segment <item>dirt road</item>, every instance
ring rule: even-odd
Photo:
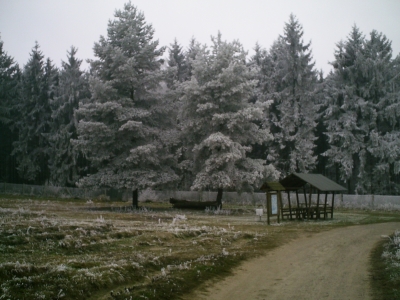
[[[246,262],[231,276],[213,286],[208,286],[206,293],[198,291],[191,295],[191,299],[239,300],[268,299],[338,299],[343,300],[370,299],[369,276],[368,270],[369,266],[369,254],[375,243],[381,239],[381,235],[392,234],[396,229],[400,229],[400,223],[386,223],[380,224],[357,226],[336,229],[297,239],[270,252],[265,256]]]

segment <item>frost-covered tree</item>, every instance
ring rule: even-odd
[[[194,37],[192,37],[189,43],[189,45],[187,50],[185,53],[186,64],[187,70],[187,77],[189,80],[192,75],[193,67],[193,63],[197,56],[197,55],[201,50],[201,46],[199,42],[198,43]]]
[[[167,84],[168,89],[164,93],[163,97],[170,110],[168,116],[171,122],[169,132],[169,137],[173,143],[170,143],[169,151],[174,154],[175,160],[177,164],[175,170],[177,175],[180,179],[177,183],[177,188],[182,189],[188,189],[187,183],[189,174],[185,168],[179,167],[179,163],[185,160],[187,154],[185,150],[187,148],[182,142],[181,136],[183,105],[180,95],[180,85],[184,82],[190,79],[190,59],[188,56],[188,52],[183,51],[183,47],[175,39],[173,44],[170,45],[169,52],[169,56],[167,60],[167,68],[165,71],[165,81]]]
[[[315,168],[317,157],[314,150],[316,138],[315,131],[318,108],[315,99],[317,76],[312,59],[310,44],[303,43],[303,29],[294,15],[290,15],[289,23],[285,23],[284,32],[272,46],[267,56],[261,58],[262,73],[263,77],[261,82],[262,92],[266,94],[266,98],[273,100],[268,117],[268,123],[275,138],[269,145],[267,160],[273,164],[284,175],[294,172],[308,172]]]
[[[126,3],[123,10],[116,10],[114,20],[109,21],[107,37],[101,36],[99,42],[94,44],[94,52],[96,59],[91,61],[91,71],[90,86],[91,98],[87,101],[81,102],[77,113],[79,118],[78,131],[78,139],[73,141],[78,150],[82,152],[91,163],[94,170],[78,182],[82,186],[96,186],[132,189],[133,193],[133,205],[137,206],[138,190],[150,187],[155,187],[167,184],[177,179],[172,169],[173,157],[167,152],[169,141],[168,134],[164,129],[168,128],[168,119],[166,115],[166,107],[163,103],[161,82],[163,75],[160,69],[163,62],[161,56],[166,48],[158,46],[158,41],[153,39],[154,31],[153,27],[146,23],[143,13],[130,3]]]
[[[396,66],[396,60],[392,60],[391,42],[382,34],[372,31],[369,40],[365,38],[358,28],[354,26],[346,41],[338,43],[335,53],[334,72],[327,78],[325,120],[330,148],[325,154],[329,159],[332,165],[337,168],[342,180],[347,181],[350,192],[363,193],[372,193],[399,192],[392,178],[400,173],[400,140],[399,123],[400,111],[399,70]]]
[[[16,180],[13,163],[14,159],[11,155],[12,149],[12,144],[15,140],[16,135],[14,130],[15,112],[13,112],[12,108],[17,98],[17,87],[20,73],[18,64],[15,63],[14,59],[3,50],[3,41],[0,39],[0,181],[10,182]]]
[[[222,41],[220,33],[217,37],[212,38],[212,46],[210,50],[205,47],[200,48],[195,58],[192,62],[192,76],[190,81],[182,83],[181,88],[183,95],[184,111],[183,140],[189,151],[187,153],[193,155],[181,164],[192,171],[195,177],[191,188],[195,190],[203,190],[207,189],[218,190],[217,202],[221,205],[222,194],[224,189],[234,189],[238,191],[248,190],[252,191],[254,186],[258,187],[263,179],[276,176],[275,168],[264,165],[265,160],[248,158],[248,154],[252,149],[252,145],[265,143],[273,138],[268,129],[260,127],[259,123],[264,117],[264,110],[267,105],[258,102],[253,105],[250,101],[256,82],[252,79],[253,75],[246,64],[246,53],[239,42],[235,41],[231,43]]]
[[[370,123],[363,125],[363,130],[369,131],[369,137],[367,142],[364,138],[366,149],[365,156],[361,156],[360,172],[359,176],[363,174],[359,181],[358,187],[359,192],[380,193],[399,190],[400,185],[394,183],[396,180],[395,176],[400,174],[400,128],[398,120],[400,119],[400,105],[399,72],[394,70],[391,43],[384,35],[374,30],[364,44],[363,64],[360,62],[365,83],[360,87],[362,96],[367,103],[361,106],[361,112],[364,120]]]
[[[185,53],[183,52],[182,45],[181,47],[176,39],[175,39],[173,44],[171,44],[169,49],[168,66],[168,76],[166,79],[169,87],[173,87],[174,83],[179,83],[184,81],[188,79],[188,67],[186,61]]]
[[[269,99],[269,95],[272,87],[270,77],[272,76],[273,68],[272,62],[268,52],[257,43],[254,48],[255,55],[253,55],[247,65],[252,69],[253,78],[257,83],[253,90],[253,94],[250,100],[251,103],[261,102],[266,103],[271,102]],[[274,150],[269,147],[272,142],[260,145],[254,145],[251,155],[252,157],[263,158],[265,159],[270,151]],[[271,127],[267,117],[260,123],[267,128]],[[268,112],[266,112],[266,116],[268,116]]]
[[[48,136],[50,147],[49,156],[50,182],[55,185],[62,186],[75,186],[82,172],[83,166],[83,159],[80,154],[72,146],[70,139],[77,139],[77,121],[73,111],[78,110],[79,102],[89,97],[88,81],[85,73],[79,69],[82,61],[76,58],[77,49],[72,47],[67,53],[67,62],[62,61],[62,67],[59,77],[59,84],[53,101],[51,102],[52,114],[51,132]]]
[[[357,113],[354,106],[357,102],[347,96],[346,95],[347,86],[353,85],[354,80],[357,80],[355,75],[357,72],[355,64],[357,52],[361,54],[364,38],[357,27],[353,27],[352,31],[349,36],[346,42],[340,41],[337,45],[334,55],[336,59],[331,63],[335,70],[327,78],[325,84],[325,93],[326,91],[324,116],[327,129],[328,142],[330,149],[323,154],[329,158],[330,166],[334,168],[337,174],[336,177],[348,183],[349,192],[354,192],[354,180],[350,180],[358,172],[354,167],[354,160],[358,160],[358,154],[363,142],[363,134],[357,130]],[[353,87],[348,91],[354,91]],[[352,183],[352,188],[349,183]]]
[[[257,42],[254,48],[254,54],[250,60],[249,65],[253,70],[255,78],[257,81],[257,85],[254,97],[255,97],[254,101],[266,101],[269,94],[273,91],[272,87],[273,87],[272,81],[270,79],[274,70],[273,61],[272,63],[271,57],[266,49],[262,48]]]
[[[45,63],[43,53],[40,50],[37,42],[31,52],[29,61],[24,67],[21,78],[19,98],[14,109],[18,112],[18,118],[15,124],[18,134],[18,140],[13,143],[13,154],[16,158],[20,177],[26,181],[41,184],[45,183],[49,179],[48,158],[49,147],[47,135],[50,131],[51,113],[50,100],[54,95],[54,91],[57,85],[57,70],[49,58]]]

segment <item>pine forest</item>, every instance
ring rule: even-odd
[[[75,187],[129,189],[137,196],[142,189],[203,190],[248,192],[257,191],[264,181],[276,181],[292,173],[320,173],[345,186],[351,194],[400,195],[400,55],[392,53],[391,42],[384,34],[376,31],[363,34],[356,25],[349,29],[349,34],[336,44],[331,73],[325,74],[315,68],[311,41],[304,41],[302,25],[295,15],[290,15],[270,49],[256,43],[251,56],[238,40],[226,41],[220,31],[211,37],[208,45],[201,45],[194,36],[186,45],[174,40],[168,45],[161,45],[154,37],[155,29],[140,10],[128,2],[108,23],[107,34],[93,44],[94,56],[87,71],[82,69],[77,44],[68,49],[60,68],[42,52],[38,41],[32,46],[29,60],[21,68],[4,49],[0,39],[0,182]]]

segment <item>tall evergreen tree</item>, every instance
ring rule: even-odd
[[[179,168],[179,163],[185,160],[186,153],[185,152],[186,147],[182,143],[180,136],[182,124],[182,112],[183,104],[180,98],[180,88],[181,83],[190,79],[189,72],[188,56],[186,54],[175,38],[173,45],[172,43],[169,49],[168,66],[165,75],[166,75],[165,79],[168,88],[163,97],[168,102],[168,106],[170,109],[168,116],[172,122],[168,134],[169,138],[174,141],[169,147],[169,151],[174,154],[177,165],[175,171],[180,180],[177,184],[177,188],[184,189],[182,190],[188,189],[186,182],[187,182],[187,174],[184,168]]]
[[[167,127],[168,120],[165,116],[165,106],[161,105],[162,97],[160,97],[161,88],[160,84],[163,77],[160,67],[163,62],[161,57],[165,49],[158,47],[158,41],[153,39],[154,33],[153,27],[145,22],[144,15],[130,3],[126,3],[123,10],[116,10],[114,20],[108,22],[108,37],[101,36],[99,42],[95,43],[94,50],[96,60],[91,61],[91,71],[93,75],[90,79],[91,98],[87,101],[81,103],[77,112],[80,119],[78,126],[78,139],[73,142],[91,163],[96,170],[78,182],[84,186],[98,186],[133,189],[133,205],[137,206],[138,190],[149,187],[155,187],[173,182],[176,177],[171,167],[173,160],[167,150],[168,139],[161,129]]]
[[[266,49],[262,48],[257,42],[254,48],[254,55],[250,58],[249,66],[254,70],[255,80],[257,80],[257,88],[254,96],[255,100],[264,101],[268,100],[268,95],[273,91],[272,87],[273,87],[272,81],[270,79],[274,70],[274,66],[271,57]]]
[[[271,106],[273,100],[270,100],[269,96],[272,90],[272,83],[270,79],[274,70],[271,58],[268,52],[257,43],[255,44],[254,50],[255,54],[253,55],[247,65],[252,69],[253,79],[257,82],[256,86],[253,90],[253,95],[250,101],[252,103],[261,102]],[[262,158],[266,158],[271,150],[270,145],[272,142],[260,145],[254,145],[252,152],[250,155],[251,157]],[[266,117],[259,123],[266,128],[272,128],[268,118],[268,112],[266,112]]]
[[[20,95],[18,102],[15,107],[18,112],[18,119],[15,125],[18,132],[18,140],[13,143],[14,148],[13,153],[16,157],[20,177],[26,181],[38,184],[46,183],[49,178],[48,157],[49,147],[47,135],[50,131],[51,114],[50,101],[57,82],[57,71],[49,59],[45,63],[43,53],[40,50],[37,42],[32,50],[28,63],[26,64],[22,73]]]
[[[317,158],[314,150],[316,138],[315,132],[318,107],[315,101],[315,96],[317,76],[312,59],[310,44],[303,43],[303,29],[294,15],[290,15],[289,22],[285,24],[284,33],[271,47],[266,63],[272,66],[264,71],[266,76],[264,90],[267,94],[267,98],[273,100],[268,117],[270,127],[275,139],[270,145],[267,160],[274,164],[283,175],[293,172],[309,172],[315,168]]]
[[[326,105],[325,113],[328,141],[330,149],[324,153],[329,158],[330,164],[336,170],[342,181],[347,182],[349,191],[354,193],[359,169],[359,153],[363,146],[364,140],[364,133],[358,129],[358,115],[357,87],[360,83],[361,70],[357,64],[357,56],[361,54],[363,50],[363,45],[365,38],[358,28],[354,26],[346,41],[341,41],[337,44],[337,48],[334,53],[335,59],[332,63],[334,70],[326,80]]]
[[[84,158],[72,146],[70,139],[77,139],[77,121],[73,112],[78,109],[79,102],[86,98],[89,98],[89,93],[88,80],[86,74],[79,69],[82,61],[76,58],[77,49],[73,47],[67,53],[67,62],[62,61],[62,67],[59,77],[59,84],[54,99],[51,104],[52,112],[52,118],[51,131],[49,135],[50,151],[49,167],[50,169],[50,182],[55,185],[64,186],[75,186],[75,185],[83,171],[84,165]]]
[[[315,144],[316,145],[315,150],[317,157],[315,172],[322,174],[335,180],[339,182],[339,178],[334,177],[335,174],[331,172],[331,168],[328,167],[328,159],[323,153],[329,149],[329,145],[327,137],[325,133],[326,132],[326,128],[323,117],[325,108],[324,103],[325,92],[324,91],[325,80],[324,75],[322,69],[318,73],[318,79],[316,91],[315,96],[316,101],[315,102],[318,106],[318,111],[316,121],[317,125],[316,126],[315,134],[317,138]]]
[[[175,82],[178,83],[182,82],[188,79],[188,71],[187,67],[186,58],[181,46],[178,43],[176,39],[175,39],[173,44],[170,45],[169,52],[168,65],[169,69],[167,81],[169,87],[173,86]]]
[[[15,165],[15,159],[11,156],[12,150],[12,145],[15,140],[16,135],[14,129],[15,115],[12,108],[17,97],[17,89],[20,73],[18,64],[15,63],[14,59],[3,50],[3,41],[0,40],[0,181],[13,182],[17,180]]]
[[[183,96],[185,117],[184,122],[184,142],[192,155],[187,161],[181,163],[192,170],[195,176],[191,189],[200,190],[210,189],[218,190],[217,202],[221,203],[223,189],[252,190],[254,185],[258,186],[263,178],[276,176],[275,170],[272,166],[265,167],[263,159],[251,159],[247,155],[251,150],[253,145],[264,143],[272,138],[268,130],[260,127],[257,123],[264,117],[263,111],[265,106],[259,102],[252,104],[250,100],[256,83],[250,70],[246,65],[246,55],[240,43],[236,41],[229,43],[222,40],[220,34],[212,39],[213,45],[210,53],[206,47],[201,48],[192,64],[192,79],[181,85]]]
[[[393,181],[393,176],[400,174],[400,169],[396,168],[400,159],[399,128],[398,120],[399,116],[400,98],[398,80],[398,71],[391,57],[392,53],[391,44],[384,35],[372,31],[369,39],[366,39],[355,25],[347,40],[338,44],[335,54],[334,71],[327,79],[328,84],[326,89],[327,99],[325,114],[327,132],[330,148],[326,153],[332,165],[336,165],[342,179],[348,183],[350,192],[361,193],[383,193],[389,190],[400,192]]]
[[[198,43],[194,37],[192,37],[189,43],[188,49],[185,54],[186,58],[186,65],[187,77],[189,80],[193,73],[192,74],[193,68],[193,63],[196,59],[197,55],[201,50],[201,46],[199,42]]]

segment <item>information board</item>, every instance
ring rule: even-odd
[[[272,194],[271,197],[271,215],[277,215],[278,213],[278,205],[277,194]]]

